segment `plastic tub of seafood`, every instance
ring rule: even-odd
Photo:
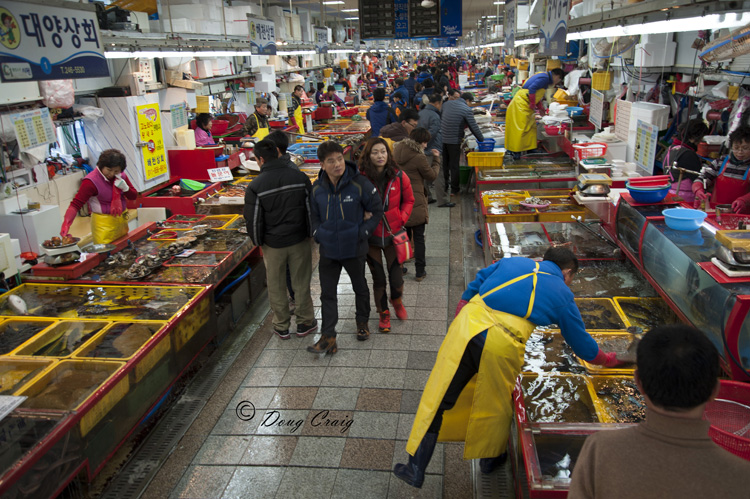
[[[595,403],[594,391],[586,376],[561,374],[540,376],[533,374],[522,374],[519,382],[520,396],[516,396],[516,410],[519,423],[573,423],[595,423],[600,421]]]
[[[600,400],[603,411],[602,417],[604,422],[625,423],[637,423],[646,419],[646,407],[644,399],[632,377],[608,376],[596,376],[590,377],[596,396]]]
[[[219,229],[223,228],[228,225],[236,219],[239,215],[210,215],[201,220],[199,223],[195,224],[197,226],[201,226],[205,225],[208,228],[215,229]]]
[[[626,332],[600,332],[598,333],[591,333],[592,338],[596,341],[602,351],[606,353],[614,352],[619,353],[625,353],[628,349],[635,337],[631,334]],[[599,365],[589,363],[584,360],[579,358],[579,360],[590,374],[616,375],[633,376],[635,369],[635,363],[626,363],[613,368],[609,368]]]
[[[167,334],[158,334],[165,326],[167,322],[119,322],[113,324],[105,330],[89,340],[76,354],[73,358],[80,359],[115,360],[129,361],[142,349],[151,347],[149,352],[140,359],[134,369],[134,381],[138,382],[160,360],[170,351],[171,342]],[[152,337],[152,342],[147,346]]]
[[[88,321],[84,320],[70,321],[59,321],[52,327],[34,337],[13,351],[11,355],[24,356],[57,357],[61,358],[70,356],[73,352],[99,332],[111,323],[104,321]]]
[[[526,343],[524,362],[522,370],[525,373],[535,373],[539,374],[560,373],[585,374],[586,370],[580,363],[572,349],[565,341],[561,333],[537,328],[532,333]]]
[[[539,214],[539,222],[555,222],[570,221],[571,217],[594,218],[588,214],[586,207],[572,204],[552,204]]]
[[[168,267],[173,266],[218,266],[231,256],[232,252],[196,252],[186,257],[175,256],[163,264]]]
[[[55,361],[51,359],[32,359],[22,358],[0,357],[0,395],[10,395],[21,388],[27,383],[33,380],[43,370],[50,366]]]
[[[624,297],[615,297],[614,300],[620,312],[624,317],[627,325],[641,327],[644,333],[655,327],[662,325],[679,323],[681,322],[677,316],[663,299],[659,297],[644,298]]]
[[[618,310],[613,300],[606,298],[576,298],[575,301],[581,314],[585,327],[587,331],[600,331],[625,330],[627,326],[624,319]]]
[[[75,410],[83,414],[79,424],[82,436],[89,432],[129,390],[129,378],[123,373],[117,373],[126,364],[119,362],[63,360],[41,372],[34,380],[14,394],[28,397],[21,407],[29,409],[46,410]]]
[[[55,324],[55,321],[36,318],[27,318],[11,317],[0,324],[0,355],[5,355],[10,353],[18,347],[49,327]],[[7,310],[7,304],[4,309],[0,304],[0,313],[9,312],[15,312]],[[14,292],[18,289],[14,287]]]

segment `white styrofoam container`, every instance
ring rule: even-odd
[[[211,20],[209,21],[195,20],[194,23],[197,28],[196,32],[198,33],[216,35],[222,35],[222,25],[220,21]]]
[[[213,61],[210,59],[206,59],[202,60],[194,60],[191,64],[191,72],[194,77],[199,79],[211,77],[213,76]]]
[[[218,58],[214,60],[213,69],[213,76],[222,76],[229,75],[233,74],[232,65],[229,59],[223,58]]]
[[[195,33],[195,27],[193,19],[182,18],[174,18],[170,19],[166,19],[162,21],[162,26],[165,33],[172,31],[176,33]]]
[[[670,106],[660,104],[644,102],[636,102],[632,104],[630,124],[629,129],[634,132],[637,128],[637,121],[640,119],[656,126],[661,130],[665,130],[669,124]]]
[[[14,195],[12,197],[6,198],[0,200],[0,213],[7,214],[22,209],[26,209],[28,204],[28,198],[26,194],[18,194],[18,196]]]
[[[256,93],[261,92],[269,93],[276,90],[276,86],[275,82],[271,83],[271,82],[256,81],[254,86]]]
[[[641,43],[636,45],[635,50],[634,67],[662,67],[674,65],[676,53],[677,43],[672,41],[666,42],[662,41],[658,43]]]
[[[627,142],[617,141],[615,142],[607,142],[607,151],[605,155],[605,159],[610,160],[626,160],[627,154]]]
[[[299,41],[301,40],[301,26],[300,19],[299,15],[286,13],[287,28],[287,32],[291,37],[292,40]]]
[[[16,264],[16,255],[13,250],[13,246],[11,242],[10,234],[4,233],[0,235],[0,272],[5,273],[6,277],[9,277],[16,274],[18,271]]]
[[[261,65],[256,67],[257,71],[254,71],[263,74],[274,74],[275,72],[275,67],[272,65]]]

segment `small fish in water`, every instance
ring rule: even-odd
[[[83,336],[83,325],[79,324],[74,328],[66,334],[65,344],[65,348],[68,352],[72,353],[76,347],[77,343],[80,341]]]
[[[158,301],[154,301],[156,302],[150,302],[144,305],[144,307],[154,310],[158,310],[166,306],[174,306],[179,304],[175,302]]]
[[[14,295],[10,295],[8,299],[8,304],[13,311],[18,315],[28,315],[28,308],[26,303],[21,297]]]

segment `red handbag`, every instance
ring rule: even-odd
[[[398,262],[401,264],[414,258],[414,250],[413,245],[408,236],[406,229],[403,228],[394,234],[392,231],[384,213],[383,217],[383,221],[387,231],[392,237],[393,244],[396,252]]]

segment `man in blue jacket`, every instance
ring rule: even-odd
[[[371,129],[371,136],[376,137],[378,136],[382,127],[388,124],[396,122],[397,120],[393,111],[384,101],[385,97],[385,89],[381,87],[373,89],[373,96],[374,104],[366,111],[366,118],[370,121]]]
[[[409,107],[410,106],[413,105],[413,100],[416,94],[415,86],[417,82],[416,77],[416,73],[413,71],[409,73],[409,77],[404,82],[404,86],[408,92],[408,100],[405,101]]]
[[[313,187],[311,198],[311,213],[313,236],[320,245],[319,273],[321,288],[322,322],[321,336],[316,344],[306,349],[313,353],[337,353],[335,326],[338,320],[337,288],[342,267],[350,277],[355,296],[357,340],[366,340],[369,336],[368,322],[370,311],[369,289],[365,276],[365,264],[369,238],[382,219],[384,207],[376,189],[368,179],[358,173],[355,165],[344,160],[342,146],[332,141],[325,141],[318,147],[318,157],[321,163],[321,172]]]
[[[391,94],[389,98],[391,99],[391,105],[395,110],[395,106],[393,102],[393,98],[395,95],[399,95],[402,103],[408,106],[409,91],[404,85],[404,80],[401,78],[397,78],[394,80],[395,90]]]

